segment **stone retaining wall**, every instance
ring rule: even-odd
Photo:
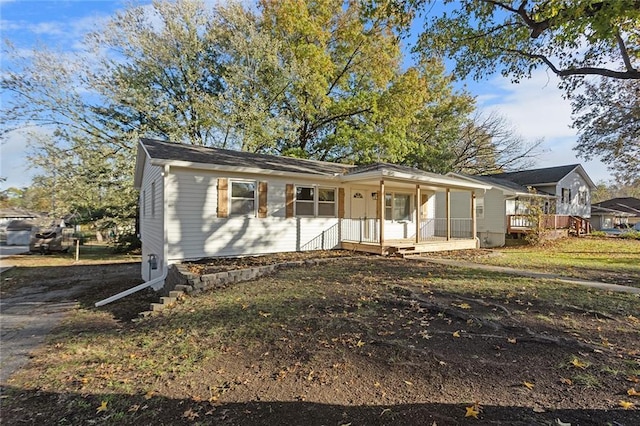
[[[167,294],[174,289],[179,289],[189,294],[193,294],[205,291],[224,288],[231,284],[255,279],[267,275],[271,274],[281,269],[306,265],[312,266],[333,261],[337,259],[344,259],[348,257],[336,257],[332,258],[324,258],[293,261],[241,269],[225,271],[199,276],[190,272],[185,264],[177,264],[171,265],[165,283],[163,292]]]

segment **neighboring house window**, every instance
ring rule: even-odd
[[[570,204],[571,202],[571,190],[567,188],[562,188],[562,200],[561,198],[562,203],[566,204]]]
[[[484,217],[484,199],[483,197],[480,197],[476,198],[476,218],[479,219],[483,219]]]
[[[587,191],[583,190],[579,190],[578,197],[578,203],[581,205],[586,205],[587,203]]]
[[[411,220],[411,194],[386,193],[385,196],[385,218],[389,220],[401,221],[402,220]]]
[[[295,192],[295,216],[324,217],[336,217],[336,192],[335,188],[326,188],[311,186],[297,186]]]
[[[151,216],[154,217],[155,217],[156,194],[155,186],[155,182],[154,180],[151,184]]]
[[[232,215],[255,215],[255,206],[256,184],[254,181],[231,181],[230,213]]]

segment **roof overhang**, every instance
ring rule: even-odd
[[[280,171],[276,170],[257,168],[241,167],[202,163],[175,160],[151,159],[150,164],[154,166],[166,166],[192,169],[199,170],[217,171],[242,174],[264,175],[268,176],[291,177],[305,178],[306,179],[334,181],[341,175],[325,175],[309,173]]]
[[[449,189],[466,191],[475,190],[486,190],[491,189],[490,185],[473,182],[469,182],[461,179],[433,174],[407,173],[394,170],[382,169],[361,173],[341,176],[339,181],[347,183],[359,183],[371,185],[377,185],[381,180],[404,184],[419,185],[436,190],[441,189]]]

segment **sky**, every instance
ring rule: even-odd
[[[573,149],[577,139],[577,132],[571,128],[571,110],[569,102],[562,97],[562,91],[557,88],[558,79],[548,70],[539,70],[530,79],[514,84],[497,74],[479,82],[469,80],[455,84],[476,96],[478,108],[485,113],[495,112],[505,117],[513,127],[514,131],[529,141],[544,139],[540,154],[534,167],[547,167],[580,163],[595,183],[611,180],[611,176],[605,165],[596,160],[588,162],[577,158]],[[38,44],[43,44],[63,51],[77,49],[81,46],[83,34],[91,30],[127,4],[127,0],[52,0],[44,1],[22,0],[0,0],[0,39],[8,40],[18,48],[28,51]],[[7,137],[1,135],[0,146],[0,176],[6,178],[6,182],[0,182],[0,189],[29,186],[36,171],[29,167],[27,139],[24,133],[14,133]],[[0,73],[4,66],[4,60],[0,59]],[[140,3],[148,3],[148,0],[141,0]]]

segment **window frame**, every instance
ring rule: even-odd
[[[308,217],[331,218],[337,218],[338,200],[338,188],[328,186],[299,184],[301,185],[294,185],[293,197],[294,211],[294,217]],[[312,190],[313,198],[312,200],[298,200],[298,188],[307,188]],[[298,211],[298,203],[308,204],[312,204],[312,214],[300,214]],[[324,190],[331,191],[333,192],[333,201],[324,201],[320,200],[320,192]],[[320,205],[333,205],[333,210],[331,215],[320,214]]]
[[[571,189],[569,188],[562,188],[561,191],[561,200],[563,204],[571,204],[572,199],[571,194]]]
[[[475,213],[476,219],[484,219],[485,215],[485,208],[484,197],[476,197],[475,200]]]
[[[155,181],[151,181],[151,217],[153,218],[155,217],[156,209],[155,205],[156,203],[156,186]]]
[[[414,203],[414,198],[413,194],[405,192],[385,192],[385,201],[384,205],[385,211],[385,220],[388,220],[396,222],[411,222],[414,220],[414,216],[412,208],[412,203]],[[408,218],[404,218],[398,219],[394,217],[397,207],[395,204],[396,196],[400,196],[407,197],[408,203]],[[390,198],[392,204],[388,205],[387,202]],[[388,214],[390,210],[392,214]]]
[[[228,184],[228,216],[239,217],[254,217],[256,216],[258,200],[258,185],[256,180],[246,179],[229,179]],[[253,184],[253,198],[243,197],[233,197],[233,188],[234,184]],[[233,211],[233,200],[241,200],[245,201],[249,200],[253,201],[253,210],[249,213],[238,213]]]

